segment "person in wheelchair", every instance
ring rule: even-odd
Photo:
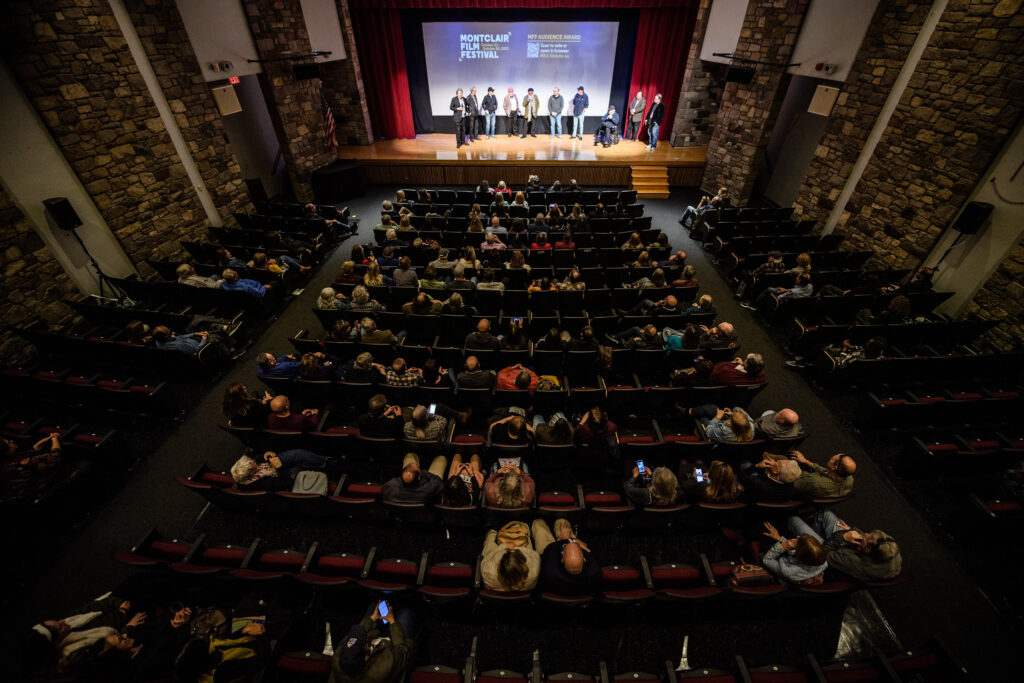
[[[618,143],[618,126],[620,118],[613,105],[610,105],[608,111],[602,119],[601,126],[595,134],[594,146],[601,144],[605,147]]]

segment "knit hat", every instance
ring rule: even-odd
[[[532,92],[535,90],[532,87],[530,88],[528,88],[528,92]]]

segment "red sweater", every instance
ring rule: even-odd
[[[716,364],[713,368],[711,375],[712,380],[718,384],[731,385],[763,384],[766,380],[765,374],[763,370],[754,375],[750,375],[742,371],[737,364],[732,361],[723,361]]]

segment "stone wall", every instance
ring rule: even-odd
[[[301,201],[312,200],[311,174],[314,170],[336,159],[338,155],[325,144],[320,94],[321,79],[296,80],[293,71],[293,62],[280,57],[307,55],[312,51],[306,30],[299,0],[245,0],[244,4],[260,58],[266,61],[260,79],[296,197]],[[357,58],[349,19],[346,34],[348,60],[320,65],[337,125],[339,143],[368,141],[368,128],[362,113],[356,114],[354,110],[361,94],[356,83]]]
[[[1024,324],[1020,315],[1024,312],[1024,239],[1011,250],[1008,256],[979,291],[964,312],[968,314],[975,314],[984,319],[994,319],[1004,321],[988,333],[988,339],[999,348],[1007,350],[1024,348]]]
[[[677,147],[684,146],[708,146],[715,125],[723,90],[724,65],[705,63],[699,59],[710,12],[711,0],[701,0],[697,11],[693,36],[691,42],[682,84],[678,98],[678,106],[672,131],[672,145]]]
[[[180,239],[196,239],[205,235],[206,217],[107,2],[100,0],[47,0],[40,2],[9,2],[2,7],[2,51],[13,72],[61,151],[130,258],[144,275],[151,272],[144,259],[158,259],[178,251]],[[177,118],[218,203],[227,216],[238,204],[242,192],[237,165],[225,151],[224,136],[204,99],[196,63],[172,3],[133,3],[143,39]],[[139,14],[141,7],[152,14],[151,18]]]
[[[365,90],[350,13],[347,0],[336,0],[343,37],[347,55],[346,59],[326,63],[321,68],[321,76],[325,87],[326,95],[334,113],[336,122],[336,135],[339,145],[364,145],[373,143],[372,127],[370,121]]]
[[[728,187],[735,205],[743,206],[749,200],[791,78],[784,68],[758,64],[750,84],[730,83],[725,85],[714,129],[708,144],[707,162],[701,186],[707,188]],[[750,0],[734,56],[773,64],[788,64],[803,21],[809,0]]]
[[[62,298],[77,295],[77,289],[60,264],[19,209],[14,205],[6,191],[0,186],[0,307],[5,325],[15,327],[26,325],[38,316],[52,323],[70,314],[71,310],[59,302]],[[0,357],[10,361],[17,360],[28,345],[22,338],[3,330],[0,334]]]
[[[843,244],[850,249],[873,249],[883,261],[899,268],[919,265],[977,185],[1024,113],[1024,15],[1018,11],[1021,3],[992,0],[951,0],[877,147],[839,219],[837,230],[846,237]],[[889,45],[887,51],[862,50],[855,66],[857,79],[851,79],[825,136],[796,203],[799,210],[815,218],[827,218],[887,94],[887,85],[900,69],[927,8],[913,2],[880,3],[881,18],[871,25],[866,43]]]

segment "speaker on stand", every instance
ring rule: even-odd
[[[959,233],[956,238],[936,264],[936,268],[943,262],[948,255],[961,241],[965,236],[977,234],[988,222],[994,209],[993,203],[971,201],[967,203],[953,224],[951,228]]]
[[[90,261],[98,280],[101,298],[107,295],[104,287],[109,287],[112,295],[117,296],[120,304],[128,299],[125,294],[102,269],[77,233],[77,228],[82,225],[82,221],[67,198],[63,197],[56,197],[43,200],[44,208],[57,227],[72,234]]]

